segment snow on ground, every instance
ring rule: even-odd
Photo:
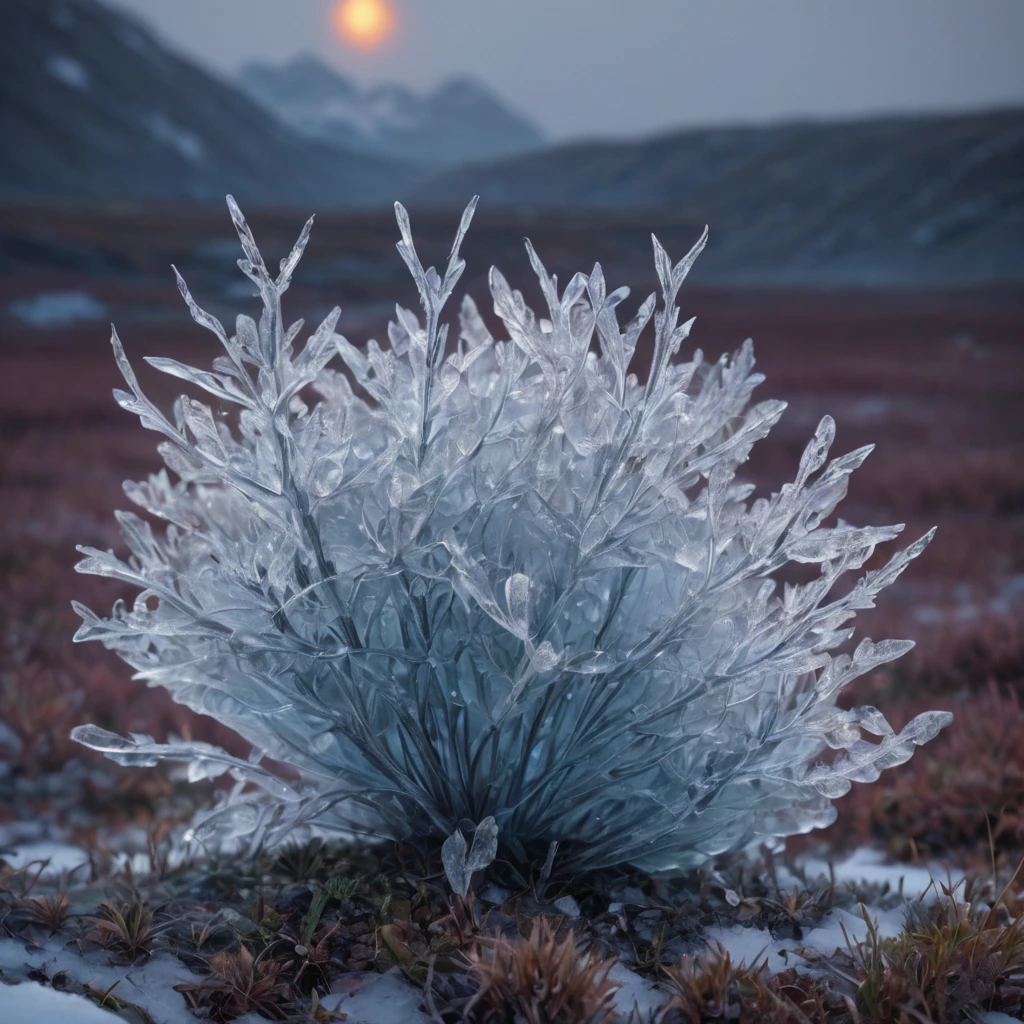
[[[907,899],[917,898],[930,888],[933,878],[935,883],[954,884],[963,879],[962,873],[954,872],[950,875],[942,864],[911,865],[887,862],[883,851],[864,846],[843,860],[833,861],[832,866],[836,883],[849,882],[888,883],[893,892],[902,892]],[[829,865],[827,861],[811,857],[800,860],[800,866],[809,878],[819,875],[828,877]]]
[[[789,953],[802,949],[828,956],[847,947],[847,936],[852,944],[863,941],[868,934],[868,924],[860,913],[835,908],[825,916],[817,927],[805,931],[802,938],[775,939],[768,932],[736,925],[727,927],[715,926],[705,930],[704,936],[710,946],[721,946],[729,955],[734,965],[743,962],[750,966],[757,962],[765,962],[772,973],[784,970],[788,964]],[[902,930],[904,919],[904,907],[897,907],[888,911],[869,910],[869,916],[882,937],[894,937]]]
[[[347,1024],[427,1024],[431,1018],[419,1009],[421,998],[420,991],[405,981],[399,971],[393,970],[381,975],[371,975],[350,992],[334,993],[323,997],[320,1004],[326,1009],[347,1013]]]
[[[0,986],[0,1014],[5,1024],[44,1024],[48,1021],[59,1021],[63,1024],[112,1024],[112,1014],[99,1008],[85,997],[70,993],[60,992],[32,982],[20,985],[4,987]]]
[[[157,1024],[194,1024],[195,1019],[172,986],[196,977],[175,959],[160,954],[144,965],[130,968],[112,966],[59,948],[30,949],[17,942],[0,942],[0,970],[6,978],[24,978],[30,968],[43,969],[50,977],[62,970],[73,981],[86,982],[101,990],[117,983],[115,994],[146,1009]],[[736,963],[766,960],[771,971],[785,970],[788,954],[802,948],[829,955],[849,941],[858,941],[866,936],[867,926],[861,915],[836,908],[816,927],[805,932],[803,939],[775,940],[766,932],[740,926],[711,928],[704,933],[709,944],[720,944]],[[397,969],[381,974],[345,975],[338,987],[344,988],[321,999],[323,1008],[346,1012],[349,1024],[427,1024],[430,1018],[421,1009],[421,991],[407,982]],[[620,962],[610,970],[609,977],[621,985],[615,1001],[620,1021],[625,1021],[636,1008],[642,1019],[662,1004],[666,995]],[[32,1007],[31,998],[45,998],[22,993],[21,988],[47,991],[29,983],[16,989],[0,989],[0,1018],[7,1024],[20,1024],[22,1018],[9,1016],[8,1005]],[[883,936],[898,934],[904,920],[902,907],[882,912],[869,912]],[[69,1016],[61,1011],[62,1024],[92,1024],[95,1016]],[[1007,1024],[1015,1019],[991,1014],[983,1024]],[[263,1018],[251,1014],[242,1019],[243,1024],[255,1024]],[[39,1014],[24,1016],[25,1024],[38,1024]],[[11,993],[18,992],[20,1002],[11,1005]],[[83,1004],[83,1015],[92,1009]]]
[[[0,968],[5,978],[25,979],[30,968],[43,969],[49,977],[63,970],[72,981],[86,982],[101,990],[117,983],[115,994],[146,1009],[157,1024],[194,1024],[194,1019],[173,986],[196,977],[174,958],[160,954],[140,967],[119,967],[106,964],[101,954],[88,959],[71,950],[60,950],[56,945],[35,950],[13,941],[0,942]],[[398,970],[379,975],[370,972],[342,977],[335,986],[342,989],[322,998],[322,1007],[347,1013],[349,1024],[428,1024],[429,1016],[421,1010],[421,991],[407,982]],[[709,943],[721,944],[736,963],[766,959],[773,972],[786,969],[784,954],[802,947],[829,955],[846,944],[843,927],[852,940],[863,938],[867,928],[862,916],[836,908],[817,927],[806,932],[803,939],[775,940],[767,933],[750,927],[712,928],[705,933]],[[636,1008],[642,1020],[665,1001],[665,994],[620,962],[613,966],[608,976],[620,985],[615,1002],[619,1021],[625,1021]],[[902,923],[902,908],[872,914],[884,936],[897,933]],[[255,1024],[263,1018],[249,1014],[243,1024]],[[63,1019],[63,1024],[79,1024],[77,1018]],[[0,1002],[11,990],[0,989]],[[91,1018],[82,1017],[83,1024],[91,1024]],[[995,1019],[990,1024],[1006,1024]],[[9,1018],[0,1014],[5,1024]]]
[[[370,975],[363,980],[358,976],[350,976],[351,980],[343,985],[352,991],[324,996],[320,1003],[324,1008],[348,1013],[347,1024],[426,1024],[431,1018],[420,1009],[421,999],[420,991],[406,982],[399,971],[395,970],[382,975]],[[615,1006],[623,1021],[636,1009],[642,1019],[664,1001],[664,994],[656,990],[653,984],[617,962],[609,972],[609,979],[622,985],[616,994]]]
[[[608,973],[609,979],[621,985],[615,996],[615,1007],[619,1014],[625,1017],[636,1011],[636,1019],[646,1020],[648,1015],[665,1001],[665,994],[656,989],[653,983],[641,977],[621,963],[616,963]]]
[[[145,964],[125,967],[108,964],[106,956],[86,957],[71,949],[61,949],[58,943],[35,947],[9,940],[0,942],[0,971],[5,979],[24,981],[31,969],[43,970],[49,978],[62,971],[72,982],[90,985],[102,991],[112,988],[115,996],[143,1007],[148,1011],[156,1024],[195,1024],[196,1019],[187,1008],[183,996],[173,990],[174,985],[197,979],[180,961],[169,955],[157,955]],[[13,989],[0,989],[0,1001],[20,986]],[[8,1024],[7,1017],[0,1012],[0,1020]],[[38,1017],[30,1024],[41,1024]],[[108,1023],[111,1019],[108,1014],[104,1019]]]
[[[0,944],[0,973],[7,981],[24,980],[32,968],[41,969],[50,977],[62,970],[73,982],[87,983],[101,990],[116,984],[115,994],[148,1010],[156,1024],[194,1024],[195,1019],[172,986],[196,978],[177,959],[161,953],[140,967],[111,966],[100,951],[84,957],[72,948],[62,949],[56,941],[38,949],[12,940]],[[735,963],[766,961],[770,971],[784,970],[796,949],[806,949],[826,956],[866,937],[868,927],[861,912],[835,908],[815,927],[804,930],[802,938],[774,939],[768,932],[738,925],[707,928],[704,935],[710,947],[723,947]],[[421,994],[398,970],[379,975],[372,972],[342,976],[335,984],[335,991],[321,1000],[324,1008],[348,1013],[348,1024],[426,1024],[430,1018],[420,1008]],[[916,899],[928,890],[932,877],[946,882],[946,870],[886,863],[881,852],[865,848],[832,865],[836,882],[888,883],[893,893],[902,890],[904,901]],[[636,1007],[642,1020],[666,999],[663,992],[621,963],[615,963],[608,977],[621,985],[615,1000],[619,1021],[624,1022]],[[0,1019],[5,1024],[37,1024],[42,1019],[58,1019],[39,1001],[40,1010],[32,1012],[32,1002],[61,996],[32,983],[14,988],[0,988]],[[52,870],[70,870],[81,861],[80,850],[54,839],[34,836],[4,856],[14,866],[49,857]],[[904,925],[905,901],[888,909],[867,909],[881,936],[895,936]],[[91,1024],[99,1011],[80,1000],[82,1017],[60,1010],[61,1024]],[[809,878],[828,874],[828,863],[807,858],[800,864]],[[1014,1018],[989,1014],[983,1024],[1012,1024]],[[257,1024],[262,1018],[250,1013],[241,1024]],[[11,1016],[10,1006],[29,1008],[16,1011],[24,1017]],[[66,998],[67,1007],[80,1007]]]
[[[84,848],[69,841],[63,829],[52,822],[37,820],[0,823],[0,856],[14,870],[22,870],[32,863],[41,880],[51,881],[60,876],[74,876],[74,881],[81,881],[88,876],[89,854]],[[152,866],[147,850],[147,833],[142,827],[126,826],[113,835],[105,836],[105,846],[111,857],[110,871],[129,871],[132,878],[141,879],[151,872]],[[177,843],[167,852],[166,865],[169,870],[180,866],[191,852],[181,843]]]
[[[827,956],[847,947],[847,938],[852,943],[863,941],[867,937],[868,926],[861,912],[834,908],[815,928],[806,930],[802,938],[774,939],[769,933],[736,925],[727,927],[717,926],[706,929],[704,935],[710,944],[720,944],[728,953],[735,964],[743,960],[748,966],[759,960],[766,961],[772,971],[784,970],[787,956],[801,947]],[[892,893],[902,892],[905,901],[936,898],[939,894],[938,883],[956,886],[963,876],[936,864],[925,866],[887,863],[883,851],[862,847],[843,860],[833,862],[832,869],[836,883],[888,884]],[[869,915],[882,937],[895,937],[902,930],[905,919],[905,904],[886,909],[868,908]],[[800,861],[800,866],[808,878],[829,875],[829,863],[809,856]],[[779,871],[783,888],[797,880],[784,871]]]
[[[20,870],[31,863],[48,862],[40,877],[47,878],[64,872],[70,873],[89,864],[88,854],[78,846],[51,840],[41,840],[23,844],[3,852],[3,859],[15,870]]]

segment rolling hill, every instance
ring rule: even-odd
[[[984,113],[876,119],[845,123],[806,123],[677,132],[639,141],[574,143],[509,160],[464,167],[434,177],[415,192],[419,202],[454,207],[468,194],[479,193],[484,204],[536,210],[650,211],[654,224],[660,214],[712,225],[712,235],[703,270],[738,280],[751,276],[761,281],[828,280],[840,283],[912,283],[918,280],[986,281],[1024,278],[1024,109]]]

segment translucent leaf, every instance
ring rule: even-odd
[[[468,891],[472,872],[468,870],[467,861],[467,843],[461,832],[457,830],[442,845],[442,861],[447,879],[453,891],[464,897]]]
[[[453,891],[464,897],[468,891],[473,873],[489,866],[497,855],[499,830],[493,817],[489,816],[481,821],[474,832],[473,843],[467,855],[467,844],[462,832],[457,829],[445,841],[442,847],[442,860],[446,876]]]
[[[529,577],[521,573],[517,573],[507,579],[505,585],[505,595],[509,613],[510,628],[519,639],[526,640],[529,636],[529,598],[531,581]]]

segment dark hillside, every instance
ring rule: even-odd
[[[891,286],[1024,279],[1024,110],[971,114],[678,132],[642,141],[577,143],[491,164],[466,167],[433,178],[416,193],[423,202],[452,207],[478,191],[486,206],[612,212],[647,210],[653,222],[666,216],[712,226],[702,273],[728,282],[815,283]]]
[[[410,166],[307,139],[281,124],[239,90],[167,50],[144,26],[92,0],[3,0],[4,29],[0,36],[0,133],[5,141],[0,156],[0,196],[21,197],[221,200],[227,191],[249,201],[328,206],[363,206],[389,202],[418,174]]]

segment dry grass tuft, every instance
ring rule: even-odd
[[[19,907],[37,923],[50,930],[52,935],[62,931],[70,915],[70,901],[65,891],[55,893],[44,893],[37,897],[32,897],[20,902]]]
[[[614,994],[620,986],[607,978],[615,959],[603,960],[592,952],[581,958],[577,949],[577,938],[571,929],[561,941],[545,919],[535,919],[530,934],[513,941],[500,937],[481,943],[468,954],[472,972],[479,985],[478,991],[467,1006],[464,1019],[475,1024],[603,1024],[612,1018]]]
[[[1005,890],[989,909],[971,904],[971,886],[940,886],[941,898],[931,904],[914,904],[908,925],[898,937],[883,940],[864,909],[868,930],[864,941],[848,942],[848,950],[830,969],[852,989],[843,996],[852,1024],[880,1024],[928,1022],[951,1024],[978,1018],[982,1012],[992,1010],[1016,1016],[1024,1011],[1024,915],[1010,916]]]
[[[188,982],[175,986],[175,990],[183,995],[189,1008],[194,1011],[201,1011],[204,1019],[223,1024],[251,1011],[273,1020],[287,1020],[290,1001],[290,985],[282,975],[285,965],[272,958],[256,957],[243,945],[237,953],[221,953],[210,958],[209,965],[212,971],[212,976],[200,982]]]
[[[137,896],[130,900],[119,904],[104,902],[99,904],[99,916],[94,918],[88,937],[102,946],[114,951],[118,960],[125,963],[135,963],[149,958],[152,954],[159,931],[154,925],[154,914],[141,897]]]
[[[764,963],[751,966],[733,963],[727,951],[720,947],[703,957],[684,956],[677,964],[664,969],[665,985],[671,995],[659,1018],[659,1024],[702,1024],[706,1022],[727,1021],[743,1024],[823,1024],[832,1019],[826,1004],[826,990],[814,980],[791,969],[772,975]]]

